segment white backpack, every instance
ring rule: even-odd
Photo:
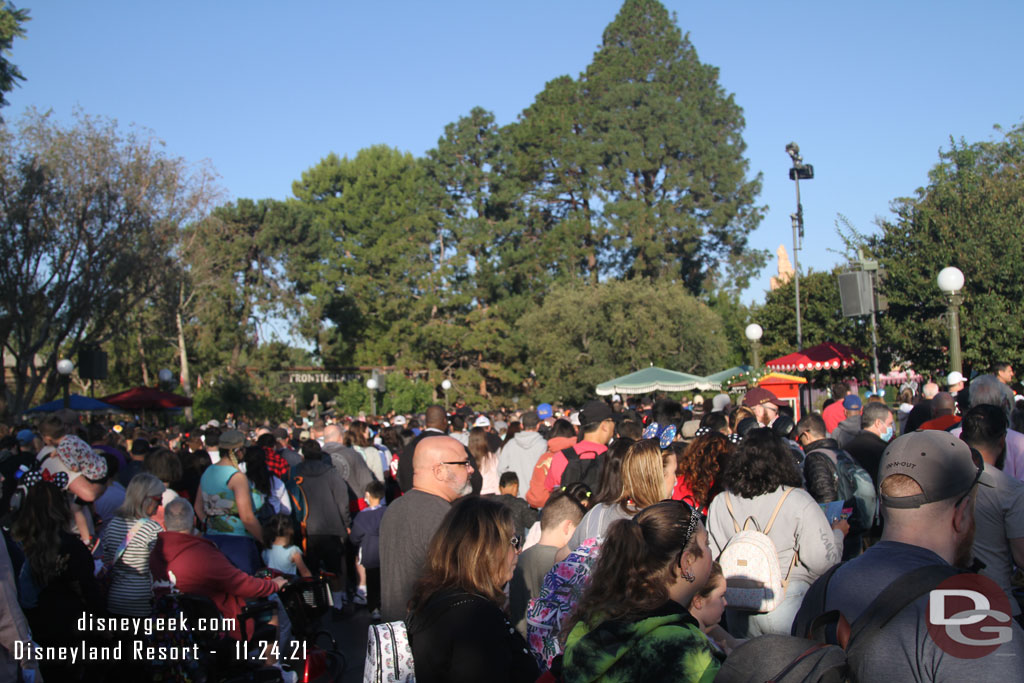
[[[757,530],[757,522],[751,517],[746,518],[742,530],[736,520],[729,494],[724,492],[726,504],[736,532],[727,543],[718,560],[722,568],[727,587],[725,596],[729,606],[741,610],[757,612],[772,612],[784,599],[790,573],[798,561],[798,552],[794,551],[793,559],[784,578],[781,572],[778,555],[775,545],[768,535],[785,499],[793,489],[787,489],[783,494],[763,530]],[[752,522],[755,529],[747,529]]]
[[[367,655],[364,664],[363,683],[411,683],[416,680],[412,653],[405,622],[396,621],[370,625],[368,634]]]

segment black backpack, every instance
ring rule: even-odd
[[[579,482],[586,484],[591,491],[595,492],[599,485],[605,458],[603,452],[592,459],[581,459],[574,446],[560,451],[566,458],[568,462],[561,479],[561,485],[566,486]]]
[[[837,610],[825,611],[825,600],[829,582],[840,565],[836,565],[818,579],[805,596],[792,628],[793,635],[764,635],[749,640],[729,655],[716,678],[716,683],[787,682],[791,681],[828,682],[857,681],[858,662],[872,655],[872,647],[887,625],[899,612],[959,571],[949,566],[933,565],[920,568],[898,578],[879,594],[851,626]]]

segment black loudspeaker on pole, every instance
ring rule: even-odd
[[[84,348],[79,351],[78,362],[78,374],[82,379],[91,380],[105,380],[107,377],[107,354],[98,348]]]

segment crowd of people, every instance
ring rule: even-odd
[[[52,648],[109,642],[111,635],[80,629],[81,616],[152,617],[161,595],[183,593],[208,597],[223,617],[237,617],[249,601],[274,595],[291,576],[327,576],[337,621],[365,608],[373,621],[403,625],[416,678],[427,681],[765,680],[738,675],[747,662],[769,662],[761,649],[770,637],[813,638],[808,625],[832,611],[853,625],[875,615],[873,600],[910,572],[932,566],[942,578],[980,575],[997,587],[992,609],[1006,605],[1009,635],[976,660],[956,655],[930,632],[927,585],[884,625],[887,643],[849,661],[859,679],[938,680],[964,675],[1015,680],[1024,669],[1020,584],[1024,552],[1024,433],[1006,363],[969,380],[954,373],[945,392],[936,383],[902,386],[896,409],[851,383],[836,385],[820,411],[796,415],[793,406],[756,385],[742,394],[676,399],[649,396],[587,401],[579,410],[543,404],[532,410],[476,413],[460,402],[451,412],[435,404],[420,415],[299,417],[275,426],[233,417],[192,428],[89,421],[65,410],[34,423],[0,426],[1,515],[5,542],[0,553],[0,580],[9,608],[0,619],[0,678],[21,670],[52,680],[90,680],[98,671],[89,662],[16,658],[17,642]],[[270,622],[287,638],[284,613]],[[242,640],[250,635],[240,624],[231,635]],[[271,657],[285,681],[294,675]]]

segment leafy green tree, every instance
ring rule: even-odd
[[[319,356],[336,364],[390,365],[405,357],[416,358],[411,344],[418,330],[442,312],[451,271],[438,240],[440,190],[428,180],[423,163],[392,148],[378,146],[361,150],[353,160],[330,154],[292,186],[297,200],[296,215],[316,241],[317,253],[311,258],[307,249],[301,259],[290,258],[289,272],[296,277],[307,320],[307,329],[315,332]]]
[[[65,128],[46,115],[29,110],[15,128],[0,127],[0,202],[5,208],[0,219],[0,309],[0,345],[15,358],[15,384],[5,392],[11,411],[21,411],[45,382],[44,399],[54,396],[60,386],[54,370],[59,355],[73,355],[81,343],[103,343],[119,328],[125,311],[132,311],[156,290],[160,274],[172,261],[172,248],[181,225],[197,218],[211,192],[210,179],[203,168],[191,168],[181,159],[166,156],[149,134],[133,130],[124,134],[113,121],[78,114],[74,123]]]
[[[272,200],[239,199],[216,208],[205,218],[188,227],[181,239],[181,252],[186,266],[187,294],[181,293],[176,304],[185,308],[179,314],[187,316],[195,334],[197,359],[209,369],[221,367],[230,375],[241,369],[246,359],[260,343],[262,326],[269,318],[286,312],[290,289],[282,276],[280,236],[288,222],[279,203]]]
[[[957,266],[965,276],[960,330],[965,375],[973,368],[984,372],[993,361],[1006,360],[1018,366],[1024,363],[1024,348],[1020,343],[1020,330],[1024,325],[1024,241],[1020,227],[1024,224],[1024,203],[1021,191],[1024,181],[1024,124],[1018,124],[994,141],[972,143],[950,140],[950,149],[940,152],[940,161],[929,173],[929,185],[918,189],[913,197],[898,199],[893,204],[893,217],[880,223],[881,233],[870,240],[870,248],[888,272],[882,288],[889,300],[889,312],[883,324],[883,340],[894,357],[912,361],[920,371],[937,370],[943,373],[948,369],[948,324],[943,316],[947,303],[935,280],[939,270],[947,266]]]
[[[688,36],[682,35],[673,17],[658,0],[626,0],[613,22],[605,30],[600,48],[579,81],[587,115],[584,136],[600,149],[600,183],[605,219],[609,223],[617,256],[616,273],[682,281],[693,294],[705,291],[710,277],[747,249],[747,236],[759,224],[764,210],[753,204],[761,186],[760,176],[747,180],[748,163],[741,134],[745,123],[741,109],[718,82],[718,68],[701,63]]]
[[[18,66],[9,61],[7,57],[11,54],[14,38],[23,38],[25,34],[24,24],[30,20],[29,11],[24,9],[17,9],[11,2],[5,1],[0,8],[0,108],[9,104],[5,94],[12,91],[18,81],[24,81],[25,79]]]
[[[528,348],[531,367],[536,377],[537,387],[531,396],[537,400],[558,400],[578,403],[593,395],[597,384],[652,364],[670,369],[701,375],[722,370],[725,357],[724,331],[720,317],[694,297],[678,282],[636,280],[612,281],[595,284],[571,283],[554,287],[541,307],[525,315],[520,322],[519,331]]]

